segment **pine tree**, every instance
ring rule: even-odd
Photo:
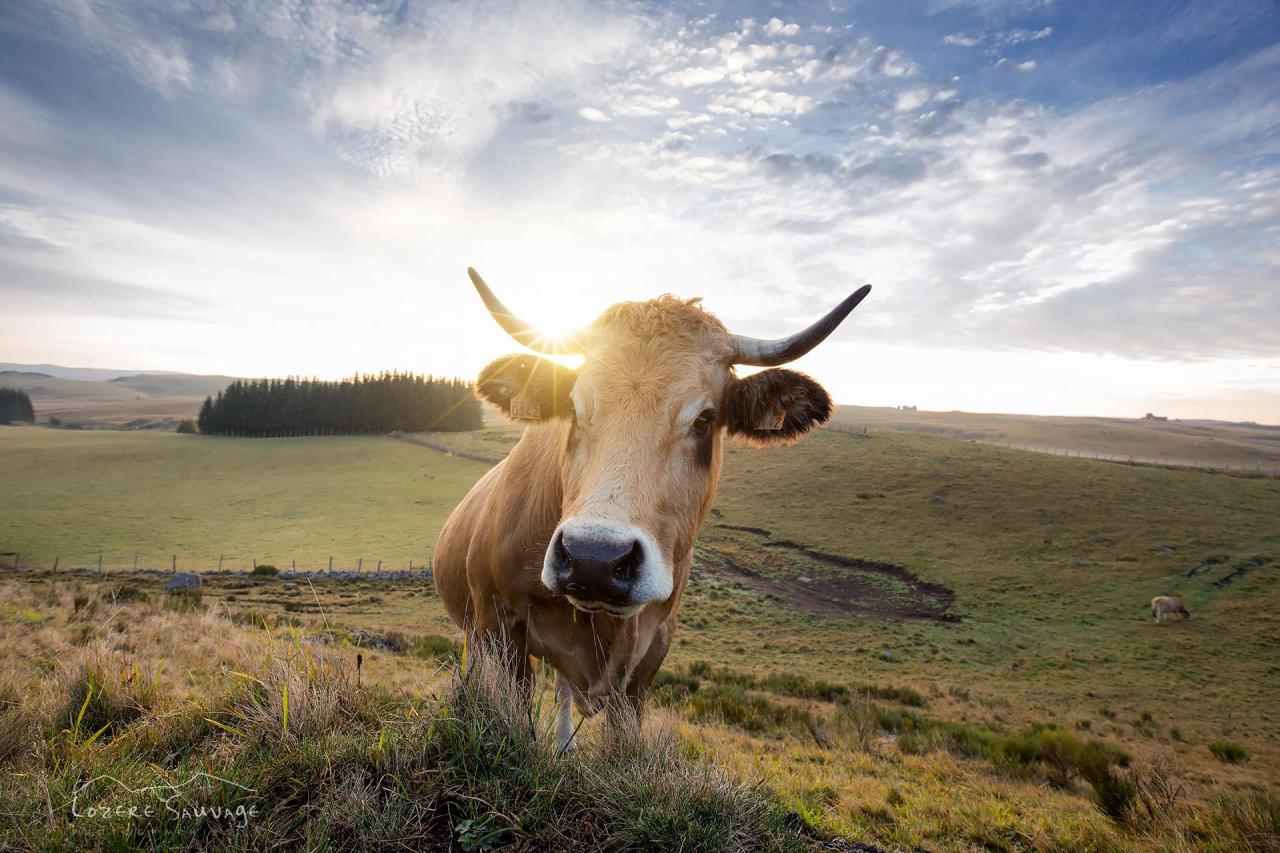
[[[202,433],[255,436],[279,436],[381,433],[392,430],[413,431],[437,430],[450,431],[477,429],[482,425],[481,409],[467,381],[389,372],[373,375],[357,375],[337,383],[291,377],[281,380],[237,380],[202,404],[197,424]]]
[[[26,391],[20,389],[0,388],[0,424],[8,424],[16,422],[35,422],[35,412],[29,396]]]

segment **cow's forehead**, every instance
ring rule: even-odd
[[[642,302],[622,302],[611,306],[592,325],[592,330],[597,333],[602,347],[635,345],[657,342],[676,353],[690,353],[714,361],[727,361],[732,352],[729,333],[719,319],[701,307],[697,298],[685,300],[668,295]]]
[[[612,407],[621,402],[660,409],[679,408],[702,396],[714,403],[731,376],[729,335],[721,322],[698,306],[696,300],[680,300],[670,296],[640,303],[621,303],[610,308],[592,327],[597,334],[575,385],[574,404],[594,409],[598,406]]]

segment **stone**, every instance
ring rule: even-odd
[[[198,574],[186,572],[176,574],[165,583],[164,589],[168,591],[200,589],[203,585],[203,578]]]

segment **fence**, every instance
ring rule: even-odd
[[[89,559],[64,560],[58,555],[52,562],[28,560],[25,565],[19,552],[0,553],[0,570],[78,574],[136,573],[158,575],[169,575],[181,572],[205,575],[229,575],[250,576],[262,566],[271,565],[277,572],[266,576],[282,578],[304,577],[349,580],[384,580],[429,579],[433,576],[432,561],[429,557],[425,563],[410,560],[407,565],[380,560],[367,561],[358,557],[353,566],[336,566],[332,555],[322,567],[299,567],[297,560],[289,560],[289,566],[261,563],[252,558],[248,564],[232,565],[237,561],[235,557],[220,556],[216,567],[180,560],[178,554],[172,554],[166,567],[139,566],[139,555],[123,560],[103,559],[112,555],[97,554]]]
[[[999,441],[973,436],[957,435],[940,428],[936,430],[888,430],[884,431],[910,432],[1030,452],[1088,460],[1146,466],[1200,470],[1209,472],[1266,477],[1280,477],[1280,465],[1264,464],[1260,459],[1254,463],[1237,465],[1195,460],[1170,456],[1148,456],[1129,454],[1117,454],[1023,443]],[[827,428],[839,432],[870,437],[870,425],[830,424]]]

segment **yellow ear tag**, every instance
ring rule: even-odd
[[[758,429],[765,430],[780,430],[784,427],[787,412],[785,408],[779,407],[771,417],[762,418],[761,422],[758,426]]]
[[[515,419],[536,421],[541,420],[540,406],[522,394],[511,399],[509,408],[510,416]]]

